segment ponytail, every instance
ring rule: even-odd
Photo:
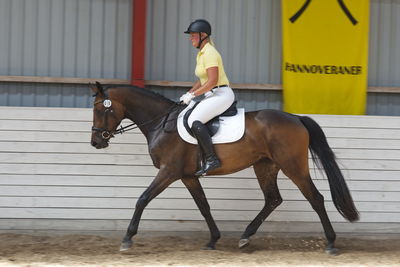
[[[215,47],[215,44],[209,35],[209,42],[211,45]]]

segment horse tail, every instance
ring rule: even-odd
[[[312,119],[306,116],[299,116],[300,120],[309,132],[309,146],[312,158],[318,168],[321,169],[321,164],[327,176],[334,205],[342,216],[351,222],[359,220],[359,215],[341,171],[336,161],[335,155],[328,143],[325,134],[319,125]]]

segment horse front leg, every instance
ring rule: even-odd
[[[133,242],[132,241],[132,236],[136,235],[141,217],[144,209],[149,203],[153,199],[162,192],[173,182],[177,180],[177,176],[165,168],[160,170],[155,178],[149,186],[142,194],[137,201],[135,210],[132,218],[128,227],[127,232],[123,239],[121,244],[120,251],[124,251],[132,247]]]
[[[182,181],[189,191],[193,198],[201,213],[204,217],[206,221],[209,228],[211,234],[211,238],[209,242],[206,246],[205,249],[211,250],[215,250],[215,245],[220,237],[220,232],[211,214],[209,205],[203,189],[197,177],[187,178],[182,179]]]

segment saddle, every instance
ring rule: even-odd
[[[234,101],[232,105],[225,111],[221,114],[215,117],[209,121],[205,124],[209,132],[211,137],[215,135],[220,127],[220,117],[229,117],[234,116],[238,113],[237,106],[236,108],[237,101]],[[183,124],[188,133],[193,137],[195,137],[190,128],[188,124],[188,119],[190,115],[194,109],[200,102],[197,102],[193,107],[186,112],[183,118]]]

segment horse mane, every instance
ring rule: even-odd
[[[152,91],[152,90],[139,87],[132,85],[120,85],[116,86],[112,85],[109,86],[103,86],[103,88],[104,92],[110,89],[127,88],[131,90],[139,91],[142,94],[152,97],[171,103],[175,102],[159,93]]]

